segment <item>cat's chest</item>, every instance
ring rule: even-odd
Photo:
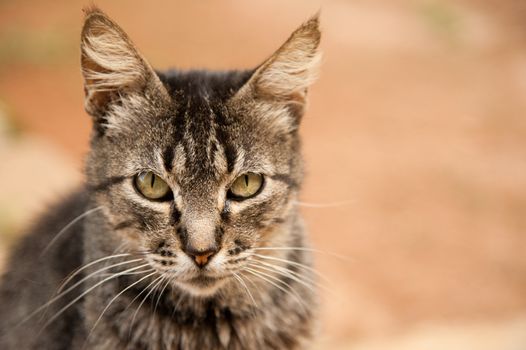
[[[86,328],[88,336],[85,348],[116,350],[121,349],[131,350],[192,349],[259,349],[264,342],[264,338],[273,336],[266,333],[266,328],[262,321],[266,317],[261,316],[235,317],[227,310],[221,310],[213,307],[194,313],[187,310],[167,307],[153,298],[143,303],[131,302],[125,298],[109,306],[100,319],[101,306],[92,301],[87,300],[86,304],[90,309],[86,311]],[[91,327],[98,319],[98,323],[95,328]]]
[[[299,308],[295,294],[269,290],[268,298],[258,300],[257,308],[246,308],[255,304],[226,294],[219,298],[200,303],[175,289],[170,293],[151,288],[125,289],[126,283],[121,285],[114,280],[88,294],[83,304],[85,333],[79,341],[79,349],[125,350],[212,349],[297,349],[311,337],[313,313],[315,309],[312,299],[313,295],[291,281],[291,287],[301,292],[305,304],[314,306]]]

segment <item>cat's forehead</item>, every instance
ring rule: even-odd
[[[118,157],[129,164],[130,173],[146,166],[168,176],[173,176],[179,181],[187,182],[194,187],[197,182],[214,183],[219,184],[225,179],[247,172],[272,173],[283,164],[288,164],[288,145],[291,136],[283,132],[265,117],[273,115],[273,110],[250,99],[238,99],[236,94],[247,82],[251,76],[252,71],[211,72],[207,71],[170,71],[157,73],[170,98],[149,98],[144,94],[140,95],[136,102],[123,105],[123,114],[129,116],[131,123],[123,125],[118,136],[128,157]],[[282,114],[288,110],[280,110]]]
[[[176,70],[171,70],[163,72],[157,72],[157,73],[163,84],[172,97],[185,98],[197,101],[213,100],[219,102],[224,102],[234,95],[248,80],[252,74],[253,70],[212,71],[198,70],[182,71]]]
[[[258,138],[254,138],[254,125],[245,117],[241,118],[229,112],[227,105],[229,100],[249,79],[251,71],[214,72],[196,71],[184,72],[170,71],[158,74],[171,97],[170,108],[164,109],[163,122],[156,128],[162,142],[156,144],[158,160],[167,172],[179,173],[180,177],[193,181],[197,179],[218,179],[225,174],[231,174],[252,163],[265,164],[260,160],[250,155],[259,147],[254,143],[263,142]],[[246,123],[239,123],[244,119]]]

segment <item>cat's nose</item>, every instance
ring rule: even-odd
[[[216,254],[218,250],[216,246],[213,246],[205,250],[199,250],[195,249],[192,247],[188,247],[184,250],[186,254],[193,258],[198,267],[204,267],[210,260],[212,256]]]

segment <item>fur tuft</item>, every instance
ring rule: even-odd
[[[321,54],[318,50],[321,37],[318,15],[316,15],[293,32],[289,38],[256,72],[253,84],[257,92],[261,94],[270,95],[276,98],[285,100],[288,99],[304,102],[307,88],[317,79],[318,68],[321,58]]]
[[[81,61],[86,95],[85,106],[88,113],[96,117],[100,117],[105,114],[107,110],[111,108],[110,103],[119,95],[133,91],[141,91],[149,84],[161,87],[161,84],[150,65],[143,58],[127,35],[122,29],[97,7],[91,6],[84,9],[86,15],[81,37]]]
[[[321,61],[321,53],[318,49],[321,37],[319,26],[319,14],[316,15],[296,29],[282,46],[256,70],[251,78],[232,100],[237,101],[250,101],[252,110],[258,111],[258,113],[271,129],[285,133],[296,131],[306,106],[307,89],[314,83],[318,75],[318,68]]]
[[[103,12],[98,6],[93,3],[91,3],[83,7],[82,12],[84,13],[85,17],[87,17],[95,13],[98,13],[103,14]]]

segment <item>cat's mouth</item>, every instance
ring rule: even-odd
[[[200,275],[195,277],[193,277],[185,282],[190,283],[196,286],[203,287],[208,287],[216,283],[223,278],[204,275]]]
[[[187,279],[180,281],[176,282],[180,287],[194,295],[203,296],[208,296],[214,294],[226,281],[228,277],[220,276],[213,276],[202,273]]]

